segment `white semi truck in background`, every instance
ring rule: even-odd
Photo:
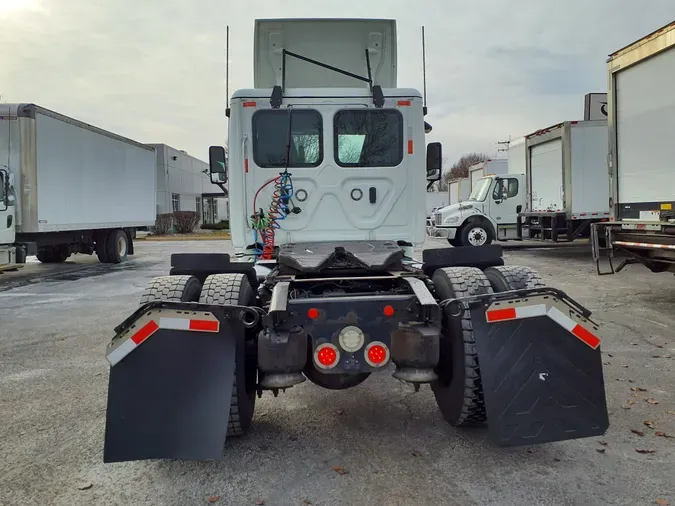
[[[470,169],[471,195],[464,201],[436,211],[427,227],[427,234],[432,237],[446,238],[452,246],[479,246],[497,240],[520,240],[530,238],[552,239],[556,243],[563,237],[569,241],[590,235],[589,224],[609,218],[608,189],[608,177],[606,166],[607,123],[603,121],[570,121],[539,130],[509,145],[509,158],[485,169],[479,163]]]
[[[96,254],[102,263],[121,263],[134,252],[133,243],[137,229],[155,225],[156,176],[155,153],[153,148],[33,104],[0,104],[0,270],[10,269],[25,263],[28,255],[35,255],[43,263],[62,263],[73,253]]]
[[[610,196],[611,220],[594,226],[592,236],[593,255],[600,274],[611,274],[621,270],[630,263],[641,263],[653,272],[675,272],[675,91],[675,21],[610,55],[608,69],[609,172],[611,176]],[[601,272],[600,261],[603,252],[609,257],[609,272]],[[615,269],[612,260],[616,252],[625,257]]]

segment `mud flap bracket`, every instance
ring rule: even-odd
[[[600,348],[599,327],[589,319],[590,313],[557,290],[537,289],[524,294],[505,292],[466,302],[471,314],[482,381],[490,437],[498,446],[521,446],[603,435],[609,426]]]
[[[213,306],[193,303],[155,302],[141,308],[118,328],[118,334],[108,348],[108,357],[112,365],[110,369],[105,433],[104,462],[114,462],[149,459],[183,459],[206,460],[221,459],[227,430],[234,375],[237,341],[245,339],[243,312],[258,314],[250,308],[235,306]],[[134,337],[145,328],[153,331],[134,347]],[[124,354],[125,346],[132,349]]]

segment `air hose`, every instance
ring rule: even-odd
[[[268,181],[259,188],[254,197],[253,210],[251,221],[254,234],[254,244],[258,245],[261,238],[263,247],[261,251],[257,246],[254,251],[254,255],[265,260],[273,259],[275,243],[275,230],[281,228],[280,221],[284,220],[291,211],[297,212],[295,206],[292,210],[288,207],[294,192],[291,176],[286,169],[276,177]],[[266,187],[273,182],[273,193],[268,211],[265,213],[262,208],[258,209],[256,204],[259,193]]]

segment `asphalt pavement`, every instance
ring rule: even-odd
[[[603,358],[611,426],[604,437],[501,450],[489,443],[485,429],[457,430],[442,421],[429,387],[418,392],[392,378],[389,369],[350,391],[326,391],[306,381],[275,398],[268,392],[258,401],[252,431],[244,438],[228,440],[222,462],[153,461],[103,464],[102,457],[108,366],[103,353],[115,327],[136,308],[142,291],[151,277],[168,273],[171,252],[228,251],[228,242],[139,242],[132,261],[118,266],[102,265],[90,257],[75,256],[62,266],[28,265],[19,272],[0,275],[0,505],[198,505],[202,504],[253,505],[607,505],[675,504],[675,437],[675,373],[675,276],[650,273],[640,266],[630,266],[617,275],[598,277],[586,248],[511,251],[504,253],[508,264],[526,265],[538,269],[546,283],[562,289],[594,312],[593,318],[603,325]]]

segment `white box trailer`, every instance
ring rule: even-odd
[[[567,121],[535,132],[527,136],[527,154],[526,175],[528,194],[525,211],[520,213],[522,226],[528,229],[531,238],[572,241],[578,238],[590,236],[590,224],[610,217],[609,200],[609,177],[607,169],[607,121]]]
[[[527,160],[527,150],[526,143],[527,139],[525,135],[509,142],[507,156],[508,167],[507,172],[510,174],[526,174]]]
[[[0,104],[0,160],[7,197],[1,206],[0,239],[4,253],[0,263],[23,263],[28,254],[36,254],[42,262],[63,262],[73,253],[96,253],[102,262],[117,263],[133,252],[133,239],[138,228],[154,225],[156,213],[156,185],[155,152],[153,148],[33,104]]]
[[[470,166],[468,170],[471,189],[473,189],[476,181],[481,178],[488,175],[497,175],[506,174],[508,171],[508,160],[504,159],[489,159]]]
[[[628,263],[640,262],[654,272],[675,272],[675,91],[675,21],[610,55],[608,62],[608,95],[609,153],[611,183],[612,221],[594,228],[593,244],[595,261],[599,260],[599,238],[606,238],[606,247],[611,259],[614,250],[628,252],[630,261],[625,261],[616,269],[610,264],[612,274],[620,270]]]
[[[450,180],[448,184],[449,205],[457,204],[465,200],[469,197],[471,190],[471,182],[469,178],[457,178],[459,179]]]

